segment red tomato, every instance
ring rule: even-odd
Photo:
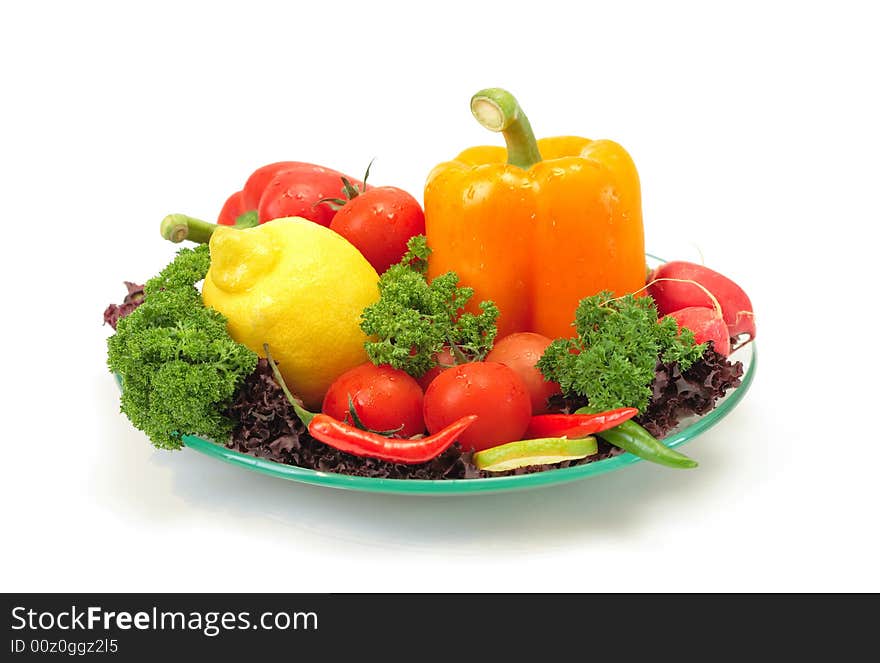
[[[230,196],[224,204],[218,217],[217,225],[225,225],[230,226],[234,225],[238,217],[246,211],[243,205],[243,191],[237,191]]]
[[[477,451],[521,439],[527,428],[531,417],[531,402],[523,382],[513,370],[502,364],[491,362],[474,362],[457,366],[444,371],[432,381],[424,396],[424,417],[429,432],[434,433],[463,416],[476,414],[479,418],[458,438],[463,449]]]
[[[395,436],[410,437],[424,432],[425,426],[423,416],[423,393],[416,381],[406,373],[388,366],[377,366],[368,362],[346,372],[334,381],[324,398],[322,412],[338,420],[353,423],[349,414],[349,396],[354,404],[357,414],[364,426],[375,431],[389,431],[404,426]]]
[[[254,210],[258,209],[261,197],[268,183],[281,171],[300,166],[307,166],[312,165],[303,162],[287,161],[282,161],[269,164],[261,167],[256,170],[250,175],[245,184],[242,192],[243,198],[244,211]]]
[[[521,332],[509,335],[496,342],[491,352],[486,356],[486,360],[501,363],[513,369],[523,381],[531,399],[533,414],[547,414],[547,399],[552,395],[562,393],[558,383],[546,381],[542,373],[535,365],[552,340],[540,334],[529,332]]]
[[[350,241],[366,258],[380,275],[390,266],[400,261],[407,249],[407,242],[411,237],[425,233],[425,220],[424,213],[418,201],[405,191],[395,187],[384,186],[371,189],[348,201],[333,218],[329,227]]]
[[[305,218],[325,226],[329,226],[336,212],[333,205],[318,202],[328,198],[343,198],[343,175],[337,171],[310,164],[301,164],[278,171],[265,188],[259,202],[258,211],[259,222],[263,223],[273,219],[294,216]],[[348,178],[352,184],[360,189],[364,186],[362,182]]]
[[[416,379],[423,390],[426,390],[432,381],[441,373],[456,364],[455,358],[449,348],[444,348],[441,352],[436,355],[438,365],[430,369],[422,376]]]

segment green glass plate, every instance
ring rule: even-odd
[[[493,493],[561,484],[624,468],[638,462],[646,462],[629,453],[583,465],[523,475],[487,478],[439,480],[393,479],[369,478],[316,471],[266,460],[231,450],[221,445],[193,436],[184,436],[183,440],[187,447],[220,460],[251,470],[279,478],[336,488],[379,493],[402,493],[416,495],[461,495]],[[726,394],[712,411],[700,417],[691,417],[681,422],[679,426],[663,440],[668,447],[677,447],[693,439],[718,423],[734,409],[748,390],[754,378],[756,367],[756,349],[753,341],[732,354],[730,358],[742,362],[744,369],[741,385]],[[665,470],[672,472],[681,470]]]

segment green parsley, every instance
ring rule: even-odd
[[[376,365],[388,364],[418,378],[437,364],[436,355],[447,345],[460,362],[482,360],[491,349],[497,332],[496,323],[500,311],[492,301],[481,302],[479,315],[462,311],[473,295],[473,288],[459,286],[457,273],[451,271],[436,277],[429,283],[426,278],[427,262],[430,253],[425,237],[420,235],[411,239],[408,244],[408,251],[398,264],[391,266],[379,279],[380,300],[362,311],[361,329],[376,340],[365,343],[366,353]]]
[[[233,430],[233,422],[225,413],[236,389],[256,367],[257,355],[228,336],[225,318],[215,310],[205,307],[195,284],[206,276],[210,262],[207,244],[193,249],[183,249],[161,273],[146,283],[144,301],[137,309],[119,321],[116,333],[108,339],[108,365],[122,380],[121,409],[136,427],[146,433],[157,448],[180,449],[184,434],[200,435],[217,441],[224,441]]]
[[[685,329],[680,332],[674,319],[658,320],[657,308],[651,298],[628,295],[615,299],[606,291],[580,301],[575,316],[576,337],[572,339],[556,339],[547,349],[537,365],[547,379],[559,383],[563,394],[587,397],[591,409],[604,410],[622,407],[635,407],[643,411],[652,395],[651,387],[658,361],[679,363],[681,370],[685,370],[701,357],[706,346],[695,344],[693,333]]]

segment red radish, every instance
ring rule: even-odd
[[[750,340],[755,337],[755,323],[752,305],[746,293],[735,283],[721,274],[701,265],[683,261],[674,261],[663,264],[649,275],[647,290],[655,301],[661,316],[692,307],[713,307],[712,295],[720,306],[724,321],[728,329],[728,335],[735,338],[741,334],[748,334]]]
[[[698,344],[713,340],[715,351],[727,357],[731,350],[730,337],[727,326],[720,313],[720,309],[698,306],[690,306],[668,314],[663,317],[676,319],[679,329],[686,328],[694,333],[695,340]]]

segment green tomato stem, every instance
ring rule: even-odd
[[[492,131],[502,133],[507,146],[509,164],[525,169],[542,160],[533,131],[525,114],[511,93],[500,88],[488,88],[478,92],[471,99],[471,112],[482,126]]]
[[[447,335],[447,341],[450,349],[450,353],[454,356],[455,365],[459,365],[467,363],[471,361],[465,354],[457,344]]]

